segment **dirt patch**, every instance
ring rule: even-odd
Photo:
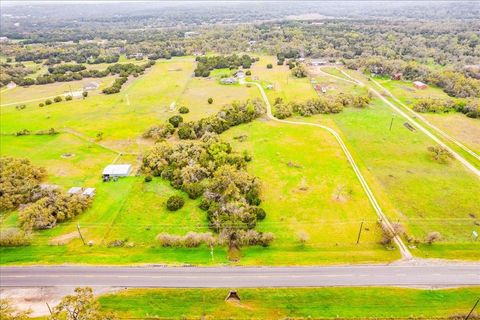
[[[77,231],[75,231],[70,233],[69,233],[56,237],[51,240],[50,240],[49,244],[52,245],[60,246],[68,244],[68,243],[74,239],[80,238],[79,237],[79,235]],[[86,229],[81,230],[86,233],[87,229]]]

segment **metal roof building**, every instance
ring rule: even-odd
[[[117,164],[113,165],[108,165],[103,171],[103,176],[112,177],[125,177],[129,175],[131,170],[131,165],[129,164]]]

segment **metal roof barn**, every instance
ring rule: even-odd
[[[125,177],[129,175],[131,170],[131,165],[129,164],[118,164],[116,165],[109,165],[103,170],[103,174],[104,176],[115,177]]]

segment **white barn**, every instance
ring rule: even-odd
[[[125,177],[129,175],[131,171],[131,167],[132,168],[130,164],[115,164],[113,165],[109,165],[104,169],[102,174],[104,178]]]

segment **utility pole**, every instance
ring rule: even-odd
[[[473,307],[465,319],[466,320],[468,320],[471,315],[475,309],[478,304],[480,300],[480,298],[478,299],[477,300]]]
[[[81,235],[80,226],[78,222],[77,224],[77,229],[80,237],[84,245],[86,245],[85,241],[82,234]]]
[[[46,303],[47,307],[49,311],[50,315],[53,315],[51,308],[48,303],[47,301]]]
[[[359,242],[363,226],[364,222],[365,221],[362,221],[360,227],[358,235],[356,244],[359,244]]]

